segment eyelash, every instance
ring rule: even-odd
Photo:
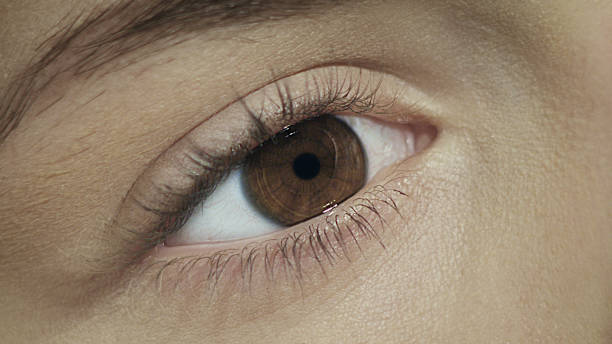
[[[274,280],[279,269],[285,271],[288,278],[291,270],[293,279],[300,287],[304,279],[302,259],[309,255],[326,275],[325,263],[333,265],[342,257],[351,260],[348,245],[352,242],[361,253],[360,240],[376,240],[384,248],[384,244],[372,221],[379,221],[381,230],[386,230],[385,207],[402,217],[393,197],[399,196],[408,197],[403,191],[380,184],[374,186],[361,197],[341,205],[333,215],[326,214],[314,219],[325,218],[317,226],[310,225],[306,231],[288,233],[281,238],[251,243],[244,247],[222,250],[206,255],[184,257],[148,262],[148,255],[163,243],[170,234],[180,230],[198,204],[214,191],[215,186],[234,169],[240,167],[252,149],[243,144],[228,149],[229,154],[217,156],[194,150],[189,157],[208,173],[193,177],[193,187],[188,190],[176,190],[165,184],[153,185],[165,199],[179,196],[182,203],[174,207],[175,211],[151,207],[137,201],[141,208],[159,217],[160,226],[144,235],[129,236],[131,240],[141,243],[135,257],[143,257],[147,263],[140,265],[145,273],[155,267],[159,270],[155,275],[155,280],[162,286],[165,275],[172,269],[179,274],[170,280],[178,284],[195,269],[199,269],[199,276],[204,276],[199,282],[208,284],[213,294],[221,277],[227,274],[228,266],[238,271],[244,286],[250,286],[254,271],[258,265],[263,269],[266,280]],[[274,83],[278,99],[272,106],[277,109],[276,122],[282,122],[284,128],[308,118],[313,118],[326,114],[348,112],[355,114],[383,112],[393,106],[397,97],[381,105],[377,96],[382,80],[373,87],[369,84],[363,86],[361,78],[354,79],[350,78],[339,79],[337,74],[328,82],[313,81],[317,92],[315,97],[296,97],[292,95],[288,86],[279,81]],[[259,144],[275,136],[275,130],[262,120],[270,110],[263,107],[256,112],[243,98],[239,101],[253,123],[248,136]]]
[[[382,111],[393,104],[395,100],[387,104],[377,104],[376,99],[379,88],[375,86],[372,91],[365,93],[364,89],[359,80],[345,80],[328,83],[316,99],[309,99],[303,103],[297,103],[297,98],[292,96],[289,88],[277,81],[275,85],[279,100],[274,104],[278,109],[280,116],[273,116],[285,124],[284,129],[302,120],[315,118],[325,114],[331,114],[348,111],[354,114],[370,113],[376,108]],[[231,154],[217,157],[195,149],[191,153],[190,159],[198,162],[206,171],[214,172],[210,175],[196,177],[192,189],[182,196],[185,202],[176,213],[169,214],[163,209],[157,209],[145,207],[147,211],[158,214],[165,214],[166,220],[166,226],[158,231],[162,236],[155,235],[148,240],[153,242],[155,246],[165,241],[166,237],[180,229],[191,215],[195,207],[207,196],[211,194],[222,179],[226,177],[234,169],[240,168],[242,164],[253,150],[241,145],[230,149]],[[242,98],[241,104],[253,123],[252,129],[248,136],[260,144],[282,132],[275,132],[260,119],[265,117],[266,108],[255,112]],[[159,185],[159,192],[169,194],[176,191],[167,185]],[[200,162],[209,162],[208,167]],[[172,217],[176,220],[169,221]]]
[[[278,239],[271,239],[261,242],[255,242],[239,249],[220,250],[210,255],[178,257],[169,260],[155,261],[144,266],[142,273],[152,270],[157,271],[153,275],[159,290],[178,290],[182,282],[189,281],[193,285],[182,285],[186,288],[207,290],[211,299],[215,294],[222,276],[226,275],[227,270],[239,270],[239,280],[230,279],[228,284],[237,289],[223,291],[228,294],[237,291],[245,291],[250,294],[255,270],[264,272],[264,280],[270,282],[279,281],[278,271],[284,272],[283,281],[287,284],[303,288],[306,276],[311,275],[303,271],[303,258],[313,258],[321,273],[327,278],[327,266],[333,267],[343,258],[350,262],[352,261],[349,245],[354,244],[360,255],[364,255],[360,243],[365,240],[370,241],[375,240],[383,249],[387,249],[378,231],[387,229],[382,207],[388,208],[403,219],[395,200],[397,196],[408,197],[408,195],[400,190],[380,185],[376,185],[361,197],[353,200],[342,213],[331,216],[325,216],[323,223],[327,226],[323,229],[319,226],[309,226],[307,231],[289,233]],[[368,211],[381,225],[380,230],[375,228],[364,211]],[[188,279],[193,270],[197,270],[200,279]],[[173,276],[164,280],[165,275]],[[341,221],[342,217],[349,220]]]

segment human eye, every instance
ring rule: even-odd
[[[276,270],[299,266],[296,278],[309,269],[306,259],[325,272],[324,260],[350,259],[356,256],[364,241],[373,241],[386,246],[380,232],[385,230],[388,216],[400,216],[395,199],[409,196],[397,172],[383,173],[426,147],[436,136],[435,128],[422,120],[420,94],[393,77],[374,71],[351,67],[321,67],[277,80],[239,99],[204,121],[157,158],[135,183],[125,200],[116,222],[139,252],[148,251],[147,259],[163,262],[164,269],[176,265],[178,270],[214,278],[216,286],[221,275],[227,275],[233,286],[238,275],[244,280],[244,271],[250,271],[249,284],[258,270],[268,279]]]
[[[337,116],[325,114],[318,117],[308,119],[284,129],[252,151],[240,166],[229,173],[228,177],[221,182],[210,195],[198,205],[185,225],[163,243],[168,247],[254,237],[274,232],[308,220],[319,215],[333,216],[337,206],[360,190],[379,170],[415,153],[414,130],[406,125],[393,125],[361,116]]]

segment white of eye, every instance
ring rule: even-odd
[[[268,234],[285,227],[270,219],[258,210],[248,196],[244,186],[241,169],[232,171],[226,180],[220,183],[214,192],[201,204],[197,206],[187,223],[177,232],[167,239],[166,244],[170,246],[184,245],[240,239]],[[367,180],[371,179],[382,169],[415,153],[415,135],[410,126],[386,123],[365,117],[349,116],[337,116],[350,126],[360,139],[367,159]]]

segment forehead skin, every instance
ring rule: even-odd
[[[317,19],[295,18],[252,30],[246,40],[201,38],[167,49],[125,70],[114,71],[94,82],[76,77],[42,94],[0,150],[0,213],[3,243],[0,255],[0,336],[12,343],[212,342],[280,343],[533,342],[575,342],[604,343],[612,341],[612,177],[612,40],[612,6],[602,1],[371,1],[341,6]],[[224,322],[195,307],[186,312],[162,296],[135,288],[129,296],[77,291],[91,275],[87,266],[70,258],[97,238],[94,230],[114,213],[126,191],[148,163],[199,122],[194,112],[211,113],[224,106],[234,90],[243,95],[269,81],[269,76],[254,72],[274,67],[279,74],[290,74],[319,64],[356,62],[414,81],[435,95],[437,112],[431,117],[443,130],[427,169],[437,195],[430,200],[428,218],[415,222],[414,235],[401,237],[388,251],[331,278],[328,284],[305,299],[284,297],[279,307],[259,318],[230,316]],[[113,1],[0,1],[0,89],[5,90],[13,78],[28,65],[36,49],[63,20],[69,22],[85,10]],[[67,95],[58,105],[36,117],[59,90]],[[101,290],[114,281],[100,280]]]

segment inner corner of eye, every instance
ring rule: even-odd
[[[407,125],[393,124],[362,116],[324,115],[314,119],[306,120],[290,127],[280,135],[269,140],[258,147],[249,156],[241,169],[232,171],[217,187],[214,192],[198,206],[183,228],[169,238],[166,244],[172,246],[233,240],[265,235],[304,221],[322,214],[332,205],[340,203],[356,193],[383,168],[405,159],[416,153],[422,145],[418,143],[420,134]]]

